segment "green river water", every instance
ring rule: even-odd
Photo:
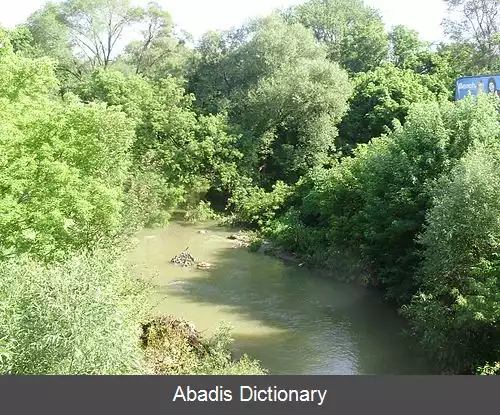
[[[173,221],[167,228],[146,230],[137,235],[137,244],[130,256],[135,272],[151,280],[155,286],[154,304],[158,313],[171,314],[192,321],[198,329],[209,335],[222,320],[231,324],[235,341],[233,348],[236,354],[245,353],[261,361],[271,374],[420,374],[431,373],[429,368],[410,342],[401,334],[404,324],[393,308],[383,302],[378,294],[357,286],[341,283],[322,277],[315,271],[284,263],[279,259],[259,253],[252,253],[243,248],[234,248],[235,242],[226,238],[232,233],[207,224],[195,226]],[[170,259],[188,247],[195,260],[209,262],[217,265],[211,270],[178,267],[170,263]],[[207,230],[206,234],[198,233],[202,229]]]

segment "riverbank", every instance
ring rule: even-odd
[[[173,316],[157,316],[142,324],[141,344],[146,358],[148,369],[152,374],[161,375],[265,375],[267,371],[262,368],[258,362],[244,355],[237,359],[232,354],[230,348],[232,341],[229,328],[221,325],[213,337],[209,338],[200,333],[193,324]]]
[[[241,230],[237,233],[232,234],[231,238],[239,242],[241,248],[248,248],[250,252],[261,253],[276,258],[289,265],[299,267],[305,267],[326,278],[333,278],[338,281],[358,285],[364,287],[368,286],[368,280],[367,276],[369,272],[366,268],[362,266],[360,259],[346,252],[331,254],[326,261],[314,261],[275,243],[275,242],[262,236],[255,232]]]

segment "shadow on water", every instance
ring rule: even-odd
[[[176,231],[191,233],[189,243],[195,242],[201,255],[200,259],[215,263],[215,268],[208,270],[179,270],[172,264],[165,265],[169,272],[181,277],[175,280],[158,279],[157,295],[165,298],[164,309],[169,309],[169,302],[178,304],[181,309],[196,306],[196,311],[189,315],[196,322],[207,318],[207,314],[217,312],[233,325],[234,347],[236,354],[246,353],[259,360],[274,374],[408,374],[431,373],[430,369],[412,348],[411,342],[402,336],[403,321],[379,297],[365,289],[323,278],[310,270],[285,264],[274,258],[258,253],[251,253],[244,249],[233,249],[230,242],[218,240],[213,249],[205,246],[203,251],[196,241],[203,237],[189,226],[180,226]],[[221,231],[213,229],[211,238],[228,236]],[[155,242],[160,244],[168,241],[168,236]],[[178,236],[176,242],[183,245],[186,241]],[[203,240],[209,244],[210,237]]]

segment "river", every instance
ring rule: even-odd
[[[236,354],[246,353],[262,362],[271,374],[420,374],[431,373],[428,366],[410,342],[401,334],[405,323],[390,306],[384,303],[378,294],[357,286],[338,282],[322,277],[313,270],[284,263],[280,260],[260,253],[252,253],[243,248],[234,248],[235,242],[228,239],[230,232],[207,224],[195,226],[173,221],[167,228],[145,230],[137,235],[136,245],[129,257],[136,273],[150,280],[155,286],[153,302],[156,312],[178,316],[193,322],[198,329],[210,335],[222,320],[233,326],[234,350]],[[177,267],[169,260],[187,247],[196,260],[214,263],[216,268],[209,270]],[[208,233],[198,233],[202,228]]]

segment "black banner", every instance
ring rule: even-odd
[[[466,414],[496,413],[498,409],[498,393],[500,389],[500,377],[490,376],[398,376],[390,377],[368,376],[150,376],[66,376],[20,376],[16,377],[0,377],[0,393],[2,413],[9,414],[109,414],[260,414],[284,413],[289,414],[317,413],[334,414],[361,414],[382,413],[387,415]]]

